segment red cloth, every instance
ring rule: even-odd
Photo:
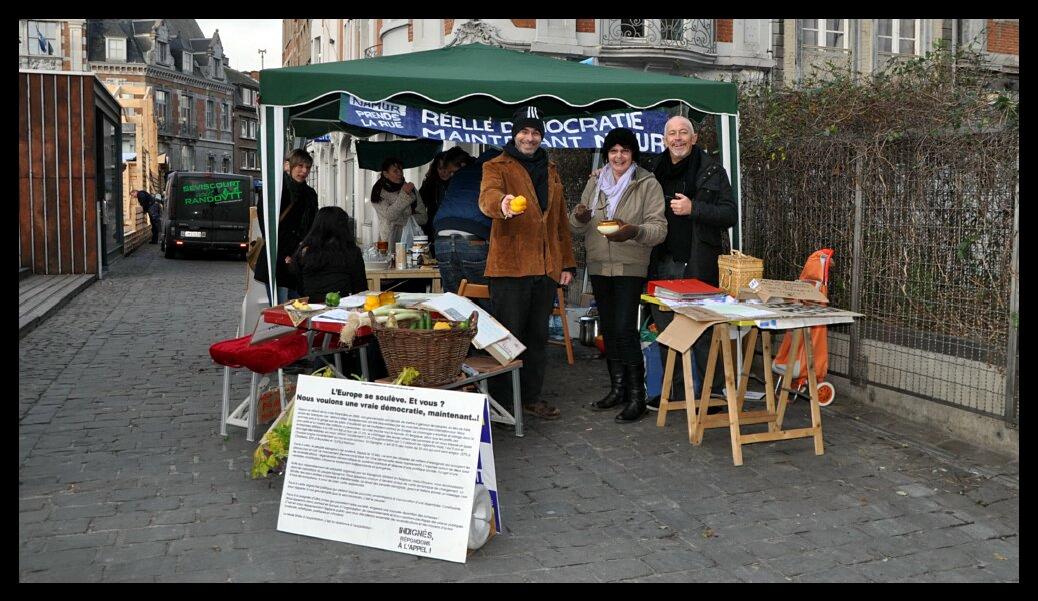
[[[221,365],[237,368],[244,367],[256,373],[269,373],[286,366],[306,356],[308,350],[305,332],[300,331],[276,339],[263,341],[255,345],[250,345],[251,335],[217,342],[210,347],[210,355],[215,362]]]

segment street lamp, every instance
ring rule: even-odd
[[[260,56],[261,62],[261,70],[263,70],[264,58],[266,51],[265,49],[258,49],[258,52]]]

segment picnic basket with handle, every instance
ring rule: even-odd
[[[732,297],[737,296],[740,289],[746,287],[751,280],[763,278],[764,269],[762,260],[733,249],[731,254],[722,255],[718,256],[719,287]]]
[[[443,330],[417,330],[402,328],[388,328],[376,322],[374,316],[370,314],[373,332],[377,340],[390,377],[395,378],[407,367],[414,367],[421,375],[410,385],[433,387],[449,383],[457,379],[470,344],[477,332],[478,313],[473,311],[469,319],[469,327],[465,329],[454,328]]]

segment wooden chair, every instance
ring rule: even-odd
[[[564,292],[563,287],[557,287],[557,294],[558,306],[553,309],[552,314],[560,316],[563,329],[563,341],[549,340],[550,343],[555,344],[565,345],[567,353],[567,357],[569,365],[574,365],[574,360],[573,349],[571,341],[565,307]],[[467,279],[462,279],[459,286],[457,294],[465,297],[479,299],[490,299],[489,289],[487,285],[472,284],[468,283]]]

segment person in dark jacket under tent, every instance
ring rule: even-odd
[[[318,210],[312,227],[293,256],[289,267],[299,276],[302,294],[309,297],[310,302],[323,303],[326,293],[335,292],[344,297],[367,289],[367,279],[362,253],[356,242],[348,214],[341,207],[329,206]]]
[[[737,210],[728,176],[724,167],[696,144],[698,137],[691,121],[683,116],[675,116],[668,120],[664,133],[665,150],[652,170],[664,191],[667,238],[653,249],[649,269],[649,279],[672,279],[695,278],[714,286],[719,284],[718,258],[722,252],[722,240],[727,238],[727,229],[737,223]],[[701,336],[693,346],[693,368],[698,380],[702,379],[709,352],[710,336]],[[672,401],[684,400],[682,369],[676,364],[674,372]],[[655,304],[649,308],[660,332],[673,320],[673,313],[660,311]],[[716,369],[711,393],[720,393],[723,383],[722,371]],[[648,410],[658,410],[659,397],[655,397],[647,402]],[[660,359],[665,371],[665,354],[661,352]],[[694,395],[700,392],[693,386]]]

